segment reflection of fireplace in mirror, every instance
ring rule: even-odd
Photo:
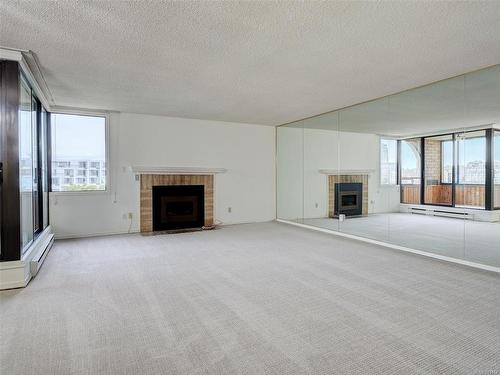
[[[334,216],[337,217],[342,214],[347,216],[351,216],[362,215],[363,187],[363,183],[335,183],[335,209]]]
[[[368,190],[369,174],[332,174],[328,176],[328,217],[333,218],[337,218],[341,215],[352,217],[368,215],[368,207],[369,197]]]

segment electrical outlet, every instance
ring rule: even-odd
[[[231,213],[232,211],[232,207],[228,207],[227,211],[229,212],[227,213]]]
[[[319,206],[319,204],[317,203],[315,203],[315,208],[318,208]]]

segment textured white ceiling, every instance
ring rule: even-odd
[[[56,1],[16,2],[1,0],[0,5],[0,45],[35,51],[56,105],[261,124],[277,125],[439,80],[500,62],[500,1],[439,2],[342,2],[338,1],[230,2],[199,1],[157,2],[88,2]]]

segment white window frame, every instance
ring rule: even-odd
[[[379,187],[384,188],[389,188],[399,186],[399,182],[398,179],[399,175],[398,168],[399,170],[398,149],[397,151],[398,145],[398,138],[388,136],[384,136],[380,135],[378,141],[378,158],[379,180]],[[382,140],[392,140],[396,142],[396,181],[394,184],[390,184],[392,183],[386,184],[382,183],[382,167],[381,162],[382,164],[381,155],[381,146]]]
[[[63,196],[68,195],[72,196],[83,195],[111,195],[110,162],[110,157],[109,136],[110,132],[109,129],[110,113],[108,112],[91,111],[72,109],[62,109],[57,107],[55,108],[51,108],[50,114],[60,114],[80,116],[101,117],[105,119],[105,161],[106,165],[105,176],[105,189],[103,190],[58,191],[52,191],[52,183],[50,187],[50,195]],[[52,144],[50,144],[51,150],[52,155]],[[51,130],[52,132],[52,124],[50,124]],[[50,167],[52,169],[52,163]]]

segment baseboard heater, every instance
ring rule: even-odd
[[[418,214],[434,216],[438,216],[464,219],[473,220],[473,215],[467,212],[460,212],[448,211],[443,209],[441,210],[429,209],[425,208],[411,207],[408,211],[413,214]]]
[[[30,271],[32,278],[37,274],[43,263],[53,244],[54,240],[54,235],[50,234],[44,242],[38,251],[30,262]]]

